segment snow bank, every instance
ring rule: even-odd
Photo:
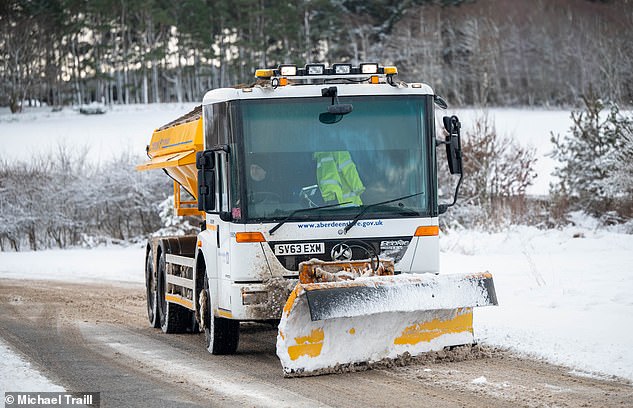
[[[551,362],[571,366],[580,370],[619,376],[633,380],[633,353],[629,352],[633,341],[633,327],[630,323],[633,313],[633,236],[624,234],[573,227],[562,230],[543,231],[529,227],[516,227],[507,232],[493,234],[474,231],[451,232],[441,238],[441,270],[446,273],[489,271],[493,274],[499,303],[498,307],[479,308],[475,310],[474,323],[475,335],[481,342],[510,348],[521,353],[544,358]]]
[[[90,249],[51,250],[22,252],[0,252],[0,278],[47,280],[58,280],[74,282],[95,282],[95,281],[144,283],[144,264],[145,250],[143,246],[125,248],[115,247],[105,247]]]
[[[26,391],[53,392],[65,392],[64,388],[54,384],[37,371],[31,367],[31,365],[10,349],[7,344],[0,340],[0,395],[4,396],[4,392]]]

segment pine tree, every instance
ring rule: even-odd
[[[629,165],[626,161],[630,161],[633,157],[623,158],[622,155],[631,150],[629,141],[627,147],[627,137],[630,138],[633,120],[621,114],[617,104],[603,101],[591,94],[582,98],[584,105],[583,110],[571,112],[571,118],[573,123],[568,132],[562,137],[553,135],[552,139],[555,149],[552,156],[562,164],[556,168],[554,175],[559,179],[559,183],[551,186],[552,194],[559,202],[566,201],[569,210],[581,210],[596,216],[601,216],[610,211],[618,211],[618,203],[621,203],[622,193],[618,188],[619,178],[615,177],[621,170],[622,165]],[[608,107],[609,113],[603,113]]]

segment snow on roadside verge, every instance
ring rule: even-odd
[[[573,367],[577,370],[619,376],[633,381],[633,354],[629,351],[633,340],[633,327],[630,323],[633,309],[633,235],[575,227],[544,231],[529,227],[515,227],[503,233],[487,233],[475,231],[455,231],[441,237],[441,269],[443,273],[475,272],[489,270],[493,275],[500,306],[476,309],[474,317],[475,335],[483,343],[509,348],[522,354],[545,359],[550,362]]]
[[[65,392],[64,388],[54,384],[37,371],[26,361],[12,350],[9,347],[5,342],[0,339],[0,395],[4,396],[4,392],[30,391],[49,392]]]
[[[0,278],[44,280],[58,280],[70,282],[121,282],[144,283],[144,264],[145,248],[137,245],[136,247],[101,247],[90,249],[49,250],[20,252],[0,252]]]

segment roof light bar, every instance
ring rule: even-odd
[[[275,69],[257,69],[255,74],[257,78],[264,79],[275,77],[291,77],[339,75],[366,75],[370,76],[379,75],[384,75],[389,76],[398,74],[396,66],[389,66],[383,67],[376,63],[362,63],[358,66],[354,66],[349,63],[336,63],[328,68],[325,64],[319,63],[311,63],[305,65],[305,67],[299,68],[293,64],[284,64],[280,65]]]

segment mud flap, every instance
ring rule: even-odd
[[[412,356],[450,346],[473,343],[472,308],[497,304],[492,276],[487,273],[467,275],[437,275],[425,274],[417,275],[380,276],[341,282],[297,284],[286,304],[279,327],[277,342],[277,353],[287,376],[314,375],[342,371],[351,366],[369,364],[387,359],[395,359],[407,353]]]

